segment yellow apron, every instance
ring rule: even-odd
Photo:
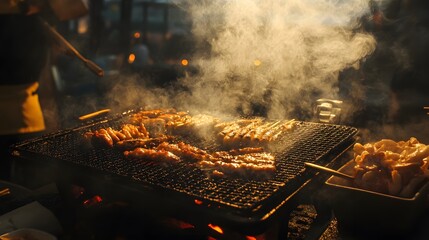
[[[36,83],[17,85],[0,85],[0,135],[4,135],[22,133],[28,133],[42,131],[45,129],[45,125],[43,115],[38,96],[36,92],[40,84]]]

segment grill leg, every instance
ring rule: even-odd
[[[279,229],[277,239],[280,240],[288,239],[289,227],[289,223],[288,218],[289,220],[292,212],[292,210],[288,210],[286,214],[285,215],[286,219],[280,219],[279,224]]]

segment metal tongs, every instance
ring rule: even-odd
[[[39,18],[42,24],[45,28],[53,37],[53,38],[61,44],[71,53],[84,63],[87,68],[89,69],[99,77],[103,77],[104,75],[104,70],[95,63],[81,55],[66,39],[51,26],[44,20],[41,18]]]

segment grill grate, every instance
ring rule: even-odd
[[[278,142],[272,151],[276,156],[276,175],[269,179],[235,179],[231,178],[209,179],[203,171],[183,161],[173,166],[160,165],[150,161],[125,159],[121,151],[104,147],[92,146],[83,139],[82,134],[89,130],[94,130],[103,127],[118,127],[126,121],[126,117],[117,119],[102,122],[79,128],[48,135],[31,141],[16,145],[14,149],[41,159],[49,159],[71,163],[79,167],[83,166],[98,172],[121,176],[127,181],[171,190],[185,195],[242,211],[251,211],[280,193],[290,193],[296,190],[305,179],[301,177],[305,171],[304,162],[318,162],[327,160],[329,154],[343,151],[345,147],[340,146],[346,142],[351,141],[357,132],[357,129],[346,126],[305,122],[299,122],[295,130],[284,135]],[[184,136],[182,140],[210,151],[219,150],[220,146],[213,141],[203,141]]]

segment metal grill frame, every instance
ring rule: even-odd
[[[109,160],[100,159],[99,153],[104,153],[123,162],[130,160],[125,160],[118,150],[95,147],[90,144],[85,144],[81,135],[86,131],[108,126],[117,126],[126,121],[131,112],[117,117],[87,124],[80,127],[61,131],[17,144],[11,148],[16,155],[33,160],[48,161],[61,165],[66,169],[73,168],[84,175],[92,175],[99,179],[102,185],[113,186],[117,189],[124,187],[128,189],[121,194],[127,195],[126,191],[140,193],[147,197],[163,198],[170,195],[176,203],[180,201],[179,207],[187,206],[194,211],[205,212],[216,219],[214,215],[218,215],[218,219],[226,219],[231,223],[243,222],[255,224],[264,221],[275,213],[280,212],[279,208],[306,185],[313,175],[304,169],[304,161],[322,164],[332,161],[354,142],[354,138],[358,129],[348,126],[307,122],[299,122],[298,127],[279,140],[281,148],[276,150],[277,172],[275,176],[267,180],[237,179],[207,179],[202,171],[185,163],[181,163],[177,166],[169,167],[155,165],[150,162],[140,162],[139,167],[143,166],[148,169],[158,168],[152,176],[146,171],[144,175],[132,174],[140,169],[120,168],[120,172],[112,170]],[[189,182],[189,176],[180,174],[191,171],[194,177]],[[200,200],[203,204],[195,208],[194,200]],[[51,144],[55,145],[54,150],[45,151]],[[72,137],[65,142],[58,141],[68,137]],[[52,154],[48,151],[59,151],[59,154]],[[71,149],[67,148],[64,144],[71,144]],[[93,162],[94,158],[102,163]],[[310,154],[303,149],[310,150]],[[192,189],[199,186],[199,190]],[[96,188],[101,188],[99,183]],[[240,194],[234,194],[237,190]],[[157,195],[162,192],[162,196]]]

